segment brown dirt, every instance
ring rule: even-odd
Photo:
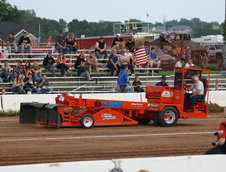
[[[168,133],[202,132],[213,132],[218,129],[219,123],[224,120],[226,115],[222,113],[223,114],[211,114],[208,119],[180,119],[177,126],[168,128],[159,127],[152,123],[147,126],[106,127],[96,127],[91,129],[73,128],[63,128],[59,129],[47,128],[37,125],[26,125],[18,124],[18,117],[0,117],[0,165],[7,165],[24,164],[58,162],[75,161],[92,160],[99,160],[119,158],[149,157],[164,156],[189,155],[194,155],[201,154],[212,146],[210,144],[215,137],[211,134],[196,135],[154,136],[128,137],[100,138],[71,139],[45,140],[44,138],[50,138],[97,136],[126,135],[130,135]],[[30,141],[26,140],[14,140],[6,141],[6,139],[28,139],[30,138],[43,138],[38,140],[34,140]]]

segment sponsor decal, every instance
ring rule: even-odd
[[[131,103],[131,106],[136,107],[143,107],[143,104],[135,103]]]
[[[104,107],[117,108],[122,108],[122,102],[112,101],[102,101],[103,108]]]
[[[159,107],[159,104],[148,104],[149,107]]]
[[[107,120],[116,119],[116,116],[114,116],[111,114],[110,114],[104,113],[106,114],[102,114],[102,118],[103,120]]]

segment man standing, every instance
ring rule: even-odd
[[[193,107],[197,99],[204,99],[204,85],[202,81],[200,81],[198,76],[194,75],[193,77],[192,75],[192,80],[193,84],[191,88],[187,89],[188,91],[192,91],[192,93],[186,93],[185,96],[185,103],[186,105],[187,101],[190,101],[190,103],[189,107],[186,112],[191,112],[193,111]]]
[[[12,48],[13,46],[14,52],[17,52],[17,48],[16,41],[14,37],[14,34],[12,33],[10,33],[8,37],[6,39],[6,48],[9,54],[10,53],[12,52]]]
[[[18,48],[20,51],[20,53],[24,53],[24,49],[27,49],[28,51],[28,53],[32,53],[31,43],[30,39],[27,34],[27,32],[24,32],[22,37],[19,39]]]
[[[151,51],[149,55],[150,57],[149,58],[149,62],[150,68],[153,68],[153,65],[157,65],[157,68],[160,68],[161,62],[158,57],[158,54],[156,52],[154,46],[153,48],[152,46]]]
[[[118,82],[119,91],[120,93],[124,93],[133,92],[132,87],[128,87],[128,85],[130,82],[128,74],[128,66],[126,65],[122,65],[122,69],[121,69],[119,74],[118,77],[117,84]]]
[[[96,42],[95,49],[95,54],[98,59],[107,59],[106,42],[105,44],[103,37],[100,37],[98,42]]]
[[[65,38],[63,36],[63,32],[59,32],[59,35],[56,37],[55,42],[55,49],[59,52],[57,53],[61,53],[59,54],[63,53],[64,50],[65,52],[66,47]]]
[[[166,84],[166,76],[164,75],[163,74],[161,82],[156,83],[156,86],[169,86],[167,82]]]

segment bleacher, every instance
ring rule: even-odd
[[[56,68],[56,77],[51,77],[51,72],[46,70],[42,66],[42,74],[47,74],[50,85],[53,91],[52,93],[99,93],[116,92],[115,88],[117,82],[117,78],[115,75],[114,77],[110,76],[110,72],[106,65],[108,59],[104,59],[98,60],[98,64],[100,71],[100,75],[94,72],[92,74],[93,81],[86,81],[83,77],[78,77],[76,71],[74,71],[73,67],[77,57],[79,56],[79,52],[75,54],[65,54],[68,60],[67,65],[71,66],[72,74],[65,77],[60,77],[60,71]],[[5,51],[5,58],[0,59],[0,66],[5,62],[3,61],[8,61],[11,67],[16,66],[18,61],[22,61],[23,65],[27,62],[31,62],[31,65],[34,61],[38,61],[41,66],[42,62],[49,51],[53,54],[53,57],[57,57],[60,53],[56,53],[53,47],[43,46],[38,47],[32,47],[32,53],[30,54],[26,52],[22,54],[20,53],[14,53],[8,54],[5,49],[0,51]],[[136,77],[138,75],[144,87],[147,85],[153,85],[161,80],[161,76],[154,76],[155,72],[161,70],[161,68],[134,68],[135,73]],[[216,75],[211,75],[210,86],[210,90],[216,90],[216,83],[218,90],[226,90],[226,80],[223,76],[219,74],[214,74]],[[0,83],[0,94],[2,94],[2,89],[4,86],[6,94],[12,94],[11,90],[12,86],[12,83]],[[173,76],[168,76],[167,82],[172,86],[174,81]],[[94,50],[79,50],[80,52],[84,52],[86,56],[90,55],[87,53]],[[133,74],[130,78],[131,82],[135,77]],[[28,55],[32,55],[32,58],[28,58]]]

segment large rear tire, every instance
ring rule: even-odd
[[[172,107],[166,107],[160,112],[156,112],[155,114],[155,118],[154,120],[157,125],[164,127],[170,127],[175,126],[178,120],[178,112],[176,108]]]
[[[87,129],[92,128],[94,124],[94,120],[93,116],[89,114],[84,114],[86,115],[83,115],[80,121],[82,128],[86,128]]]

